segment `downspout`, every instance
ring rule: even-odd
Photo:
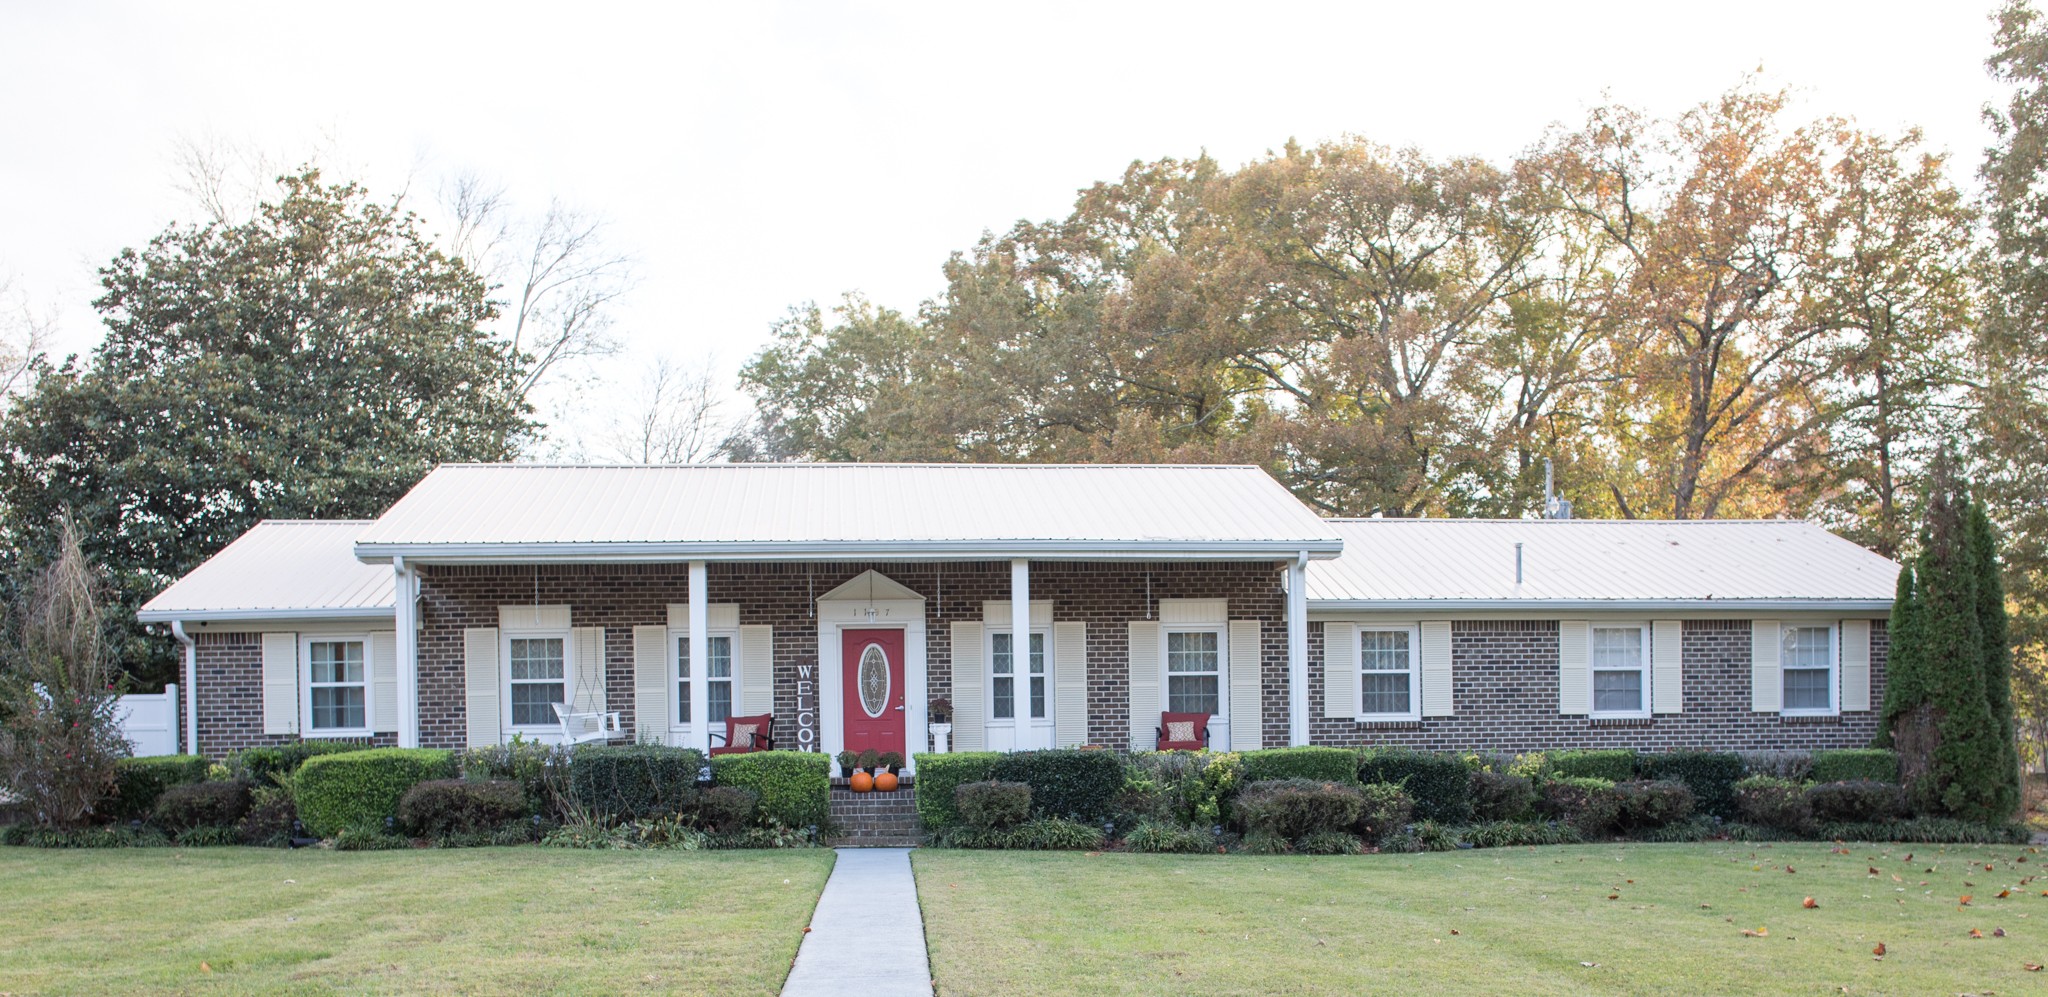
[[[184,699],[185,714],[188,720],[184,728],[185,752],[190,755],[198,755],[198,730],[196,698],[196,642],[186,633],[182,621],[174,620],[170,623],[170,631],[184,649],[185,674]]]
[[[1306,569],[1309,554],[1302,550],[1288,567],[1287,580],[1289,743],[1294,746],[1309,745],[1309,711],[1308,694]]]
[[[414,748],[419,746],[419,721],[416,608],[413,591],[413,573],[401,556],[394,556],[394,641],[398,658],[396,676],[399,689],[399,719],[398,742],[400,747]]]

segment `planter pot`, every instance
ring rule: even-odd
[[[856,770],[849,778],[849,786],[855,793],[865,793],[870,791],[874,788],[874,779],[867,771]]]
[[[893,772],[885,771],[873,776],[873,790],[880,792],[893,792],[899,787],[899,777]]]

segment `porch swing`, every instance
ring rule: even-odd
[[[551,705],[561,724],[563,744],[572,745],[624,737],[620,712],[575,712],[572,703],[556,702]],[[586,675],[579,683],[578,695],[572,701],[591,701],[582,694],[588,691],[589,683]]]

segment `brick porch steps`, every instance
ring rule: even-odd
[[[924,837],[914,806],[914,795],[907,783],[893,792],[856,793],[837,782],[830,790],[830,814],[839,834],[829,843],[842,847],[904,847],[922,845]]]

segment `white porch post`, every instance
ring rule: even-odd
[[[1289,744],[1301,747],[1309,743],[1308,669],[1307,658],[1307,599],[1305,574],[1308,557],[1303,551],[1288,567],[1287,588],[1289,705]]]
[[[1012,670],[1016,701],[1023,707],[1014,711],[1017,748],[1035,747],[1036,729],[1030,721],[1029,694],[1030,581],[1028,559],[1014,559],[1011,563],[1011,600]]]
[[[416,606],[413,592],[414,570],[406,565],[402,557],[394,557],[394,641],[397,658],[395,669],[399,700],[399,718],[398,743],[400,747],[415,748],[420,746],[420,725],[418,687]]]
[[[694,560],[688,563],[688,634],[692,712],[691,740],[694,747],[707,752],[711,746],[711,725],[708,706],[708,586],[706,561]]]

